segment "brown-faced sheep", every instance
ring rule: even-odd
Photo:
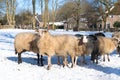
[[[95,47],[96,50],[93,51],[95,51],[93,55],[92,53],[93,59],[93,63],[96,58],[96,63],[98,63],[98,55],[103,55],[103,61],[105,61],[105,55],[107,55],[108,61],[110,61],[109,56],[109,54],[113,52],[116,48],[118,44],[117,43],[116,39],[112,38],[110,38],[99,36],[98,38],[97,36],[97,40],[95,44],[96,49]]]
[[[22,33],[18,33],[15,38],[14,43],[15,50],[15,54],[18,54],[18,64],[22,63],[21,54],[22,53],[26,51],[31,51],[37,54],[38,59],[37,62],[38,66],[39,64],[39,53],[38,55],[39,51],[37,46],[37,42],[40,37],[38,34],[29,32],[20,32]],[[43,65],[42,59],[42,55],[40,59],[41,59],[41,65]]]
[[[41,36],[41,37],[39,41],[38,42],[38,46],[40,53],[40,55],[47,55],[48,57],[48,65],[47,69],[49,70],[51,66],[51,57],[54,55],[61,56],[64,58],[63,62],[64,60],[64,65],[67,65],[65,64],[67,61],[67,56],[70,55],[72,59],[72,65],[74,66],[75,51],[76,44],[75,44],[77,40],[77,37],[70,35],[52,35],[47,31],[43,31],[42,34],[40,32]]]

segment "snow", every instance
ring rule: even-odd
[[[22,53],[22,59],[23,63],[18,65],[17,60],[17,55],[15,55],[14,48],[14,44],[13,46],[14,40],[14,38],[17,33],[24,32],[33,32],[35,31],[31,30],[13,29],[0,29],[0,80],[120,80],[120,58],[116,53],[116,51],[113,52],[110,56],[111,61],[109,63],[108,61],[104,62],[99,59],[99,64],[93,64],[90,60],[90,56],[87,56],[86,58],[87,64],[85,65],[80,65],[80,64],[73,68],[68,67],[64,67],[57,65],[57,58],[56,56],[52,57],[52,61],[53,65],[52,64],[51,70],[46,70],[47,64],[47,57],[44,57],[45,61],[44,62],[44,66],[37,66],[36,54],[35,54],[32,52],[28,52]],[[70,35],[79,34],[77,33],[86,35],[95,33],[96,31],[93,32],[87,31],[74,32],[70,31],[58,30],[54,31],[50,30],[50,33],[53,34],[72,34]],[[112,33],[111,32],[107,32],[104,34],[108,37],[111,37]],[[71,64],[72,63],[69,63],[69,67]]]

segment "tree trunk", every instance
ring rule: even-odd
[[[32,0],[33,12],[33,26],[34,30],[36,27],[35,22],[36,24],[35,15],[35,4],[36,0]]]
[[[47,27],[47,23],[49,18],[48,11],[48,0],[45,0],[45,4],[44,17],[44,23],[43,27]]]
[[[6,1],[6,13],[8,25],[15,25],[15,16],[16,4],[15,5],[16,1],[17,0],[9,0],[11,1],[7,0]]]
[[[77,19],[76,22],[76,27],[78,31],[79,28],[79,19]]]

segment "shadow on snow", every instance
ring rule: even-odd
[[[110,66],[105,67],[101,65],[100,66],[98,62],[98,64],[94,64],[90,61],[90,57],[88,57],[86,61],[87,61],[88,64],[84,66],[80,66],[79,64],[79,67],[85,67],[90,69],[94,69],[98,71],[102,72],[106,74],[114,74],[120,76],[120,68],[116,68],[108,67]],[[36,58],[28,57],[22,57],[22,62],[28,63],[33,65],[37,65],[37,55]],[[52,60],[52,64],[57,64],[57,59],[58,61],[57,56],[53,56],[51,62]],[[17,63],[18,58],[16,57],[7,57],[7,59],[13,61]],[[45,55],[43,58],[43,64],[46,65],[47,65],[47,58]],[[70,56],[68,59],[69,63],[70,61]],[[61,63],[62,65],[62,60]]]

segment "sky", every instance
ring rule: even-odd
[[[19,13],[22,11],[27,10],[32,10],[32,0],[17,0],[17,7],[16,12]],[[36,13],[41,14],[40,3],[38,0],[36,0]],[[62,5],[65,1],[66,0],[58,0],[59,5]],[[52,3],[50,1],[49,6],[49,8],[52,8]]]

